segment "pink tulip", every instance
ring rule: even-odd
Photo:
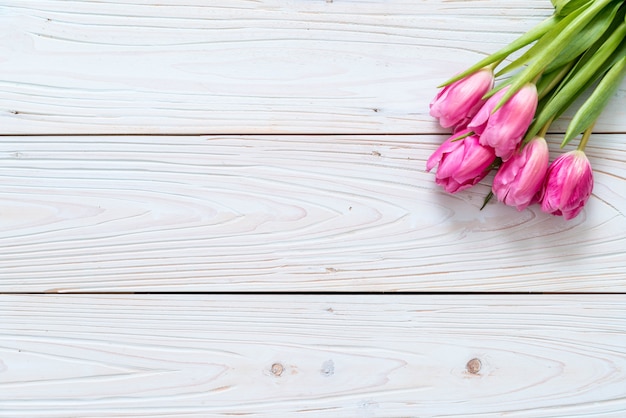
[[[564,154],[557,158],[549,167],[541,195],[541,209],[545,212],[555,215],[562,216],[567,220],[574,218],[579,214],[590,197],[593,187],[593,175],[591,165],[584,152],[579,150],[575,150]]]
[[[520,150],[514,153],[507,161],[502,164],[494,178],[492,190],[496,197],[507,205],[516,207],[520,211],[524,209],[535,201],[536,194],[542,187],[548,167],[549,161],[549,151],[548,146],[544,138],[540,137],[535,137]]]
[[[483,102],[482,97],[494,86],[494,77],[491,69],[483,69],[445,87],[439,92],[430,105],[430,115],[439,119],[441,126],[447,128],[469,121],[475,114],[480,106]]]
[[[538,97],[536,86],[529,82],[516,93],[499,109],[494,113],[493,111],[509,87],[504,88],[488,99],[469,124],[467,126],[480,136],[480,143],[494,148],[497,156],[501,157],[503,161],[507,161],[513,154],[533,119],[537,107]]]
[[[468,188],[476,184],[488,174],[490,165],[494,162],[495,154],[492,148],[480,145],[478,136],[474,135],[469,136],[457,141],[452,140],[471,131],[466,130],[458,133],[447,139],[431,156],[427,162],[427,172],[438,165],[436,176],[436,183],[442,186],[447,192],[452,193]]]

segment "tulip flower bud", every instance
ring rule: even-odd
[[[549,151],[548,146],[544,138],[540,137],[535,137],[527,144],[522,148],[516,152],[505,162],[500,167],[494,178],[492,190],[495,196],[501,201],[510,206],[514,206],[520,211],[524,209],[535,201],[537,194],[543,185],[549,162]]]
[[[480,143],[494,148],[497,156],[501,157],[503,161],[507,161],[513,154],[533,119],[537,107],[538,97],[536,86],[529,82],[517,92],[497,111],[493,112],[497,105],[508,89],[504,88],[488,99],[469,124],[467,126],[480,136]]]
[[[579,214],[590,197],[593,187],[593,175],[591,165],[584,152],[580,150],[575,150],[564,154],[559,157],[552,163],[548,169],[541,196],[541,209],[545,212],[555,215],[562,216],[567,220],[574,218]]]
[[[468,76],[445,87],[439,92],[430,105],[430,115],[439,119],[441,126],[447,128],[455,126],[467,121],[474,116],[483,102],[482,97],[494,86],[494,77],[492,69],[482,69]]]
[[[437,165],[436,179],[436,183],[442,186],[447,192],[452,193],[469,188],[477,183],[487,175],[491,165],[495,159],[495,153],[492,148],[483,146],[479,143],[479,138],[475,135],[471,135],[456,141],[454,139],[470,132],[469,129],[458,133],[447,139],[431,156],[427,162],[427,171],[429,171]]]

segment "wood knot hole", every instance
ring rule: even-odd
[[[273,375],[278,377],[281,376],[284,371],[284,368],[282,364],[278,363],[273,363],[270,370]]]
[[[477,374],[480,372],[482,365],[481,361],[477,358],[473,358],[467,362],[466,369],[468,373],[473,374]]]

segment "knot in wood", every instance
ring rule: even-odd
[[[477,358],[473,358],[467,362],[466,369],[468,373],[473,374],[477,374],[480,372],[482,364],[480,360]]]
[[[270,370],[273,375],[278,377],[281,376],[284,371],[284,368],[282,364],[278,363],[273,363]]]

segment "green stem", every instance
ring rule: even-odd
[[[548,121],[541,129],[538,133],[537,135],[540,137],[545,138],[545,134],[546,135],[549,128],[553,121],[553,118],[550,118]]]
[[[576,61],[573,60],[555,73],[551,73],[553,78],[547,84],[542,86],[538,86],[539,91],[538,95],[538,99],[541,100],[553,90],[560,83],[573,67]]]
[[[596,122],[594,121],[585,131],[577,148],[577,150],[584,151],[584,150],[591,135],[591,134]]]
[[[495,69],[504,61],[506,57],[504,57],[484,67],[486,69],[488,69],[492,71],[493,72],[495,72]]]
[[[492,63],[497,62],[499,63],[512,53],[537,40],[556,26],[562,18],[555,15],[553,15],[534,27],[519,38],[500,50],[484,58],[469,68],[443,83],[438,88],[444,87],[469,75]]]

